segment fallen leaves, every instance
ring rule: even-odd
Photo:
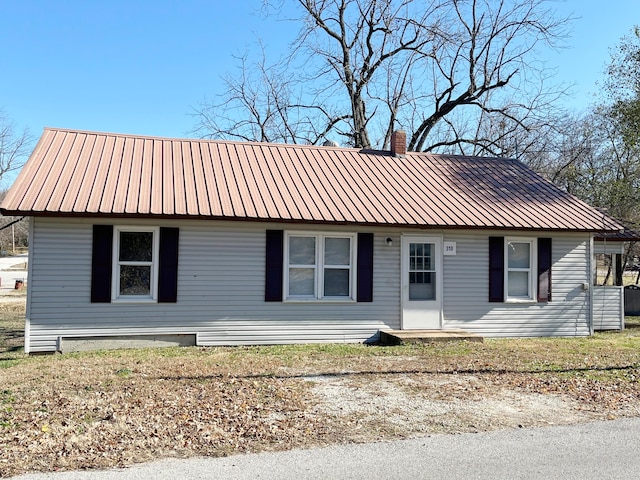
[[[601,419],[640,414],[640,343],[613,353],[606,337],[581,343],[580,348],[558,341],[490,341],[477,345],[448,345],[387,348],[361,346],[313,346],[169,349],[153,351],[143,350],[26,358],[0,371],[0,477],[34,470],[45,471],[121,466],[167,456],[220,455],[352,441],[368,441],[434,432],[447,433]]]
[[[68,359],[65,363],[66,381],[53,377],[50,382],[40,383],[36,374],[29,379],[28,369],[22,372],[24,383],[13,385],[11,396],[2,397],[12,406],[3,409],[0,432],[0,447],[3,459],[0,475],[10,475],[23,471],[43,469],[42,459],[47,459],[45,469],[92,468],[127,464],[161,456],[222,455],[270,447],[287,448],[304,443],[305,432],[319,420],[305,416],[306,405],[301,397],[303,390],[296,382],[288,382],[274,378],[253,379],[226,375],[197,377],[203,373],[190,371],[190,366],[182,365],[180,377],[159,379],[157,374],[172,371],[172,366],[141,368],[123,377],[120,370],[104,374],[98,364],[88,373],[83,360]],[[84,371],[82,376],[73,375],[81,366]]]

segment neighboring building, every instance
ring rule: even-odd
[[[594,244],[593,277],[594,290],[593,295],[593,320],[594,330],[600,331],[607,330],[623,330],[625,325],[625,315],[637,315],[640,296],[637,286],[624,286],[623,276],[624,272],[624,264],[623,259],[626,255],[625,248],[640,241],[640,234],[622,223],[624,229],[617,232],[596,235]]]
[[[2,214],[32,216],[25,350],[32,353],[120,344],[133,345],[148,342],[213,345],[375,341],[381,329],[462,329],[487,336],[579,336],[593,333],[593,272],[594,234],[620,231],[619,223],[560,189],[515,160],[406,152],[404,132],[394,134],[391,152],[346,148],[172,139],[54,129],[47,129],[1,206]]]

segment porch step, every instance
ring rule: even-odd
[[[384,345],[398,345],[410,343],[428,343],[437,342],[460,341],[464,341],[483,342],[485,337],[459,329],[450,329],[448,330],[380,330],[380,343]]]

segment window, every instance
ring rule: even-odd
[[[520,301],[552,302],[552,272],[553,258],[552,239],[543,237],[538,238],[500,237],[489,237],[489,302]]]
[[[415,301],[436,299],[436,262],[433,254],[435,250],[435,244],[431,243],[415,243],[411,242],[409,245],[409,300]]]
[[[285,240],[285,274],[284,278],[285,298],[297,300],[331,299],[344,300],[354,300],[354,294],[353,290],[354,280],[355,234],[325,234],[295,233],[287,232]]]
[[[535,294],[534,271],[533,266],[536,265],[535,252],[535,239],[511,238],[505,238],[505,298],[509,301],[532,301],[536,298]]]
[[[623,274],[624,272],[621,253],[596,253],[594,256],[595,261],[594,262],[593,281],[596,286],[610,285],[621,286],[623,285]]]
[[[160,303],[177,303],[178,284],[179,229],[174,227],[116,227],[106,224],[93,225],[92,247],[91,284],[90,303],[109,303],[113,301],[156,301]]]
[[[157,300],[158,256],[159,228],[115,227],[114,232],[113,277],[112,300],[126,301]]]

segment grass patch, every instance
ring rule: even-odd
[[[18,364],[21,359],[25,359],[24,348],[25,308],[23,301],[0,303],[0,369],[9,367]]]
[[[625,319],[625,328],[636,329],[636,328],[640,328],[640,317],[638,316],[626,316]]]
[[[420,433],[442,433],[543,424],[549,405],[568,403],[556,412],[555,422],[640,414],[640,327],[640,319],[630,319],[630,327],[620,333],[601,333],[585,338],[488,339],[483,343],[468,342],[406,345],[395,347],[342,344],[230,347],[196,347],[85,352],[47,356],[26,356],[22,349],[23,305],[0,304],[0,417],[0,477],[35,470],[45,471],[121,466],[167,456],[226,455],[234,453],[397,438]],[[509,417],[505,412],[528,410],[528,417]],[[408,418],[415,411],[417,415],[404,423],[392,423],[387,418]],[[494,417],[476,417],[473,411],[489,412],[496,411]],[[496,402],[514,401],[501,411]]]

